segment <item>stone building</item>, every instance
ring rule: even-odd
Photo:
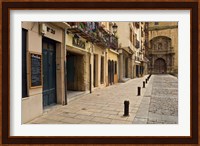
[[[147,60],[145,54],[145,48],[146,50],[145,43],[145,29],[146,23],[144,22],[117,22],[118,28],[117,37],[118,35],[119,41],[118,39],[119,45],[119,51],[118,49],[119,55],[119,81],[123,82],[127,80],[127,78],[131,78],[140,77],[146,74],[147,74]]]
[[[118,39],[119,46],[118,50],[119,54],[119,80],[120,82],[124,82],[131,78],[133,78],[133,68],[134,64],[133,59],[134,61],[133,55],[135,50],[133,42],[133,23],[131,22],[116,22],[116,23],[118,27],[117,35]]]
[[[65,45],[65,36],[64,29],[70,27],[66,23],[62,22],[55,23],[26,22],[22,22],[22,123],[28,122],[33,119],[42,114],[44,109],[50,105],[59,104],[65,104],[66,102],[65,98],[64,65],[65,59],[64,55]]]
[[[45,109],[53,105],[58,104],[66,105],[73,98],[78,95],[86,93],[90,93],[96,88],[104,87],[118,82],[118,54],[117,50],[118,46],[118,40],[112,32],[113,23],[107,22],[47,22],[43,23],[37,22],[22,22],[22,123],[25,123],[41,115]]]
[[[71,91],[83,91],[87,92],[88,91],[92,92],[96,88],[100,88],[118,82],[118,76],[117,67],[118,57],[117,48],[118,46],[117,42],[117,38],[113,35],[111,31],[112,25],[108,22],[67,22],[72,27],[66,30],[68,31],[67,38],[67,42],[66,46],[68,54],[70,53],[77,56],[76,58],[74,63],[68,59],[67,61],[68,69],[68,74],[67,78],[68,82],[68,89],[71,93]],[[70,84],[74,85],[76,84],[78,88],[69,88]],[[82,60],[80,57],[80,52],[82,52]],[[76,73],[73,69],[78,71]],[[68,58],[71,56],[69,54]],[[79,54],[79,58],[77,55]],[[72,59],[72,54],[71,57]]]
[[[144,22],[133,22],[133,33],[134,31],[133,38],[133,44],[135,48],[134,61],[135,59],[134,64],[134,69],[133,74],[134,72],[134,77],[140,77],[146,74],[147,74],[147,60],[145,56],[145,48],[146,50],[145,45],[145,29],[146,23]]]
[[[117,30],[117,28],[114,31],[113,27],[119,27],[113,22],[100,22],[100,23],[104,30],[105,31],[109,34],[109,39],[108,48],[107,48],[105,53],[106,57],[106,63],[105,61],[106,67],[105,69],[106,73],[106,85],[108,86],[114,84],[118,82],[118,57],[119,53],[117,52],[118,50],[118,39],[115,35]]]
[[[149,73],[167,73],[177,75],[178,73],[178,22],[150,22],[149,25],[148,29],[149,37],[149,48],[148,53],[150,62],[149,67]]]

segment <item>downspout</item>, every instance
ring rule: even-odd
[[[65,27],[64,32],[64,84],[65,88],[64,86],[65,90],[65,100],[64,105],[67,105],[67,63],[66,56],[67,58],[66,54],[67,56],[66,49],[66,37],[67,31]]]
[[[92,55],[93,45],[93,43],[90,48],[90,57],[89,61],[90,65],[89,67],[90,73],[90,93],[92,93],[92,67],[91,63],[92,59],[91,60]]]

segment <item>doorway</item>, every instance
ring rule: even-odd
[[[158,58],[155,62],[154,66],[155,72],[155,73],[162,74],[166,73],[166,64],[164,59],[160,58]]]
[[[42,39],[42,43],[43,65],[43,107],[51,105],[56,104],[57,100],[56,93],[56,42],[52,40],[45,38]]]
[[[98,56],[94,54],[93,63],[93,86],[96,87],[98,86]]]

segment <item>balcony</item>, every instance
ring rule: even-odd
[[[118,45],[118,43],[117,38],[111,35],[106,31],[105,30],[98,22],[68,22],[68,23],[71,27],[71,28],[67,30],[75,34],[77,34],[83,38],[100,46],[105,47],[109,47],[109,46],[113,49],[117,49]]]
[[[113,35],[110,36],[109,44],[111,49],[116,50],[117,50],[118,46],[118,38]]]
[[[72,27],[67,30],[71,32],[72,33],[77,34],[83,38],[100,46],[105,47],[109,47],[114,50],[117,50],[118,46],[118,37],[117,39],[114,35],[110,35],[110,33],[105,30],[98,22],[68,22],[68,24]]]
[[[104,47],[108,47],[109,41],[109,35],[103,32],[99,31],[98,31],[95,42],[97,45]]]
[[[137,39],[136,42],[135,47],[138,49],[140,47],[140,43]]]
[[[94,42],[95,40],[96,35],[97,37],[97,33],[96,31],[98,28],[98,23],[96,22],[90,22],[92,23],[88,22],[68,22],[68,24],[72,27],[67,30],[75,34],[77,34],[83,38],[89,41]]]

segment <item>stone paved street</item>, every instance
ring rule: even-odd
[[[148,77],[137,78],[130,80],[125,83],[120,83],[100,89],[96,89],[92,94],[83,95],[69,102],[68,105],[64,106],[59,105],[52,108],[43,113],[43,115],[29,122],[31,124],[134,124],[144,124],[163,123],[172,124],[178,122],[178,99],[177,92],[178,82],[177,78],[170,75],[152,75],[148,83],[145,88],[141,88],[142,90],[142,95],[137,97],[137,88],[138,86],[142,87],[142,82]],[[129,111],[130,116],[126,117],[123,116],[124,112],[124,100],[129,100],[130,104]]]
[[[133,122],[133,123],[144,124],[174,124],[178,123],[178,82],[177,78],[169,75],[153,75],[149,84],[148,89],[149,91],[146,92],[143,98],[139,109]]]

